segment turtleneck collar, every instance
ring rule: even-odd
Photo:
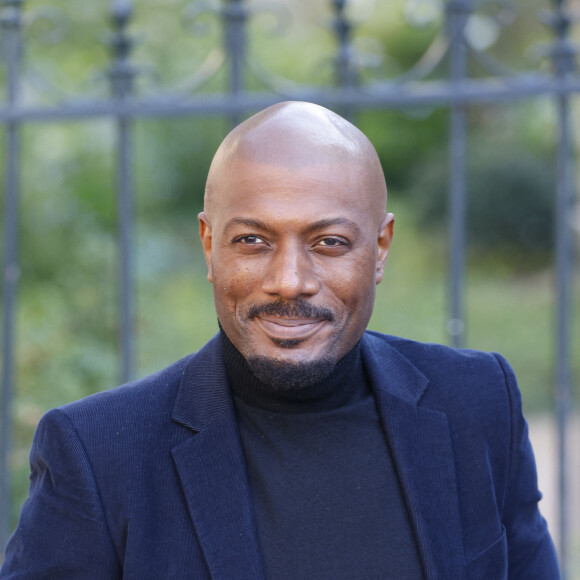
[[[363,398],[370,392],[367,383],[362,362],[360,340],[337,364],[331,373],[325,380],[306,388],[286,391],[275,391],[255,377],[244,358],[228,338],[222,329],[220,335],[226,371],[232,394],[251,406],[273,412],[286,413],[306,413],[330,410],[349,405]]]

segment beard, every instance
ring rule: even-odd
[[[323,358],[318,360],[305,362],[292,362],[282,361],[260,356],[252,356],[247,359],[247,363],[250,369],[258,379],[272,390],[279,393],[297,391],[310,387],[325,380],[334,370],[336,363],[335,359]]]

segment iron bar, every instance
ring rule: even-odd
[[[6,126],[5,139],[4,183],[5,189],[4,214],[4,249],[2,309],[3,313],[2,332],[2,373],[0,453],[0,546],[6,546],[10,529],[11,493],[11,483],[10,454],[12,446],[12,406],[15,388],[15,326],[16,306],[20,271],[18,255],[18,240],[20,173],[20,122],[11,120]],[[21,50],[22,0],[7,0],[1,5],[0,23],[3,39],[3,54],[6,65],[6,100],[11,106],[18,102],[20,85],[19,79]]]
[[[570,354],[571,332],[573,252],[573,243],[571,219],[574,197],[573,164],[573,145],[570,127],[572,122],[569,95],[562,95],[557,98],[558,122],[557,177],[555,223],[556,241],[555,259],[556,265],[556,396],[558,431],[558,471],[559,553],[563,580],[569,577],[569,562],[568,549],[569,535],[567,461],[567,451],[569,412],[571,401],[572,375]],[[563,0],[556,0],[554,13],[551,25],[556,35],[551,54],[556,75],[560,78],[565,78],[575,71],[575,50],[567,38],[571,22],[567,9],[567,3]]]
[[[246,59],[246,22],[248,14],[244,5],[244,0],[224,0],[224,5],[221,14],[224,25],[224,39],[225,49],[229,66],[229,93],[235,100],[239,97],[244,89],[244,67]],[[229,113],[230,124],[231,128],[235,127],[241,120],[242,111],[238,109],[234,109]]]
[[[570,355],[572,296],[571,292],[573,263],[571,218],[573,205],[572,150],[572,140],[570,132],[571,115],[569,98],[560,97],[557,104],[558,110],[559,139],[558,146],[558,179],[556,197],[556,326],[556,398],[558,429],[558,480],[559,550],[562,572],[562,580],[567,579],[568,561],[569,519],[568,514],[567,449],[569,414],[571,402],[571,360]]]
[[[353,25],[348,18],[346,12],[347,0],[333,0],[332,4],[335,14],[333,27],[337,41],[337,53],[335,59],[335,82],[337,87],[342,91],[347,93],[355,89],[358,85],[358,76],[354,60],[354,51],[351,40]],[[354,107],[350,103],[340,108],[340,112],[342,116],[352,122],[354,122]]]
[[[457,348],[464,346],[464,307],[466,224],[466,162],[467,128],[465,104],[454,104],[450,110],[449,170],[450,174],[449,191],[449,314],[447,329],[453,346]],[[469,1],[465,0],[450,0],[447,5],[448,25],[448,32],[450,40],[450,51],[449,74],[452,86],[460,82],[467,76],[467,58],[464,34],[465,24],[470,11]]]
[[[6,545],[9,532],[11,483],[10,470],[10,458],[13,425],[12,410],[15,387],[15,348],[16,328],[15,323],[18,285],[20,270],[18,258],[19,180],[20,167],[19,160],[20,138],[20,127],[12,122],[6,129],[5,144],[6,156],[5,160],[4,255],[3,298],[3,326],[2,395],[0,466],[0,545]]]
[[[20,106],[0,105],[0,123],[19,122],[54,122],[116,117],[139,118],[175,118],[199,115],[217,115],[247,112],[257,110],[283,100],[305,100],[336,108],[348,106],[367,109],[415,109],[419,107],[474,105],[513,102],[519,100],[542,96],[574,95],[580,92],[580,78],[556,80],[542,75],[536,75],[517,80],[477,79],[466,79],[451,86],[445,81],[431,81],[415,82],[405,85],[383,83],[380,90],[360,88],[355,91],[337,91],[333,89],[315,89],[277,94],[265,91],[240,92],[236,97],[228,94],[202,94],[189,98],[176,95],[174,100],[166,98],[161,101],[153,99],[126,98],[122,100],[69,102],[59,106]]]
[[[132,120],[122,113],[117,116],[116,129],[116,185],[118,209],[118,234],[119,254],[118,275],[120,287],[119,294],[119,310],[121,353],[121,370],[120,377],[123,384],[132,378],[134,370],[134,297],[133,230],[133,213],[132,136]],[[124,103],[132,93],[135,70],[129,60],[134,43],[126,32],[131,19],[133,7],[129,0],[114,0],[111,6],[111,16],[115,31],[111,41],[114,59],[110,71],[111,88],[114,102]]]
[[[133,253],[133,187],[132,164],[131,123],[128,119],[120,118],[117,122],[117,178],[119,250],[120,254],[119,269],[120,292],[119,297],[122,362],[120,375],[122,384],[132,379],[134,369],[134,290],[133,278],[134,274]]]

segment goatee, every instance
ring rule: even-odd
[[[310,387],[325,380],[331,373],[337,364],[335,360],[327,358],[306,362],[293,362],[281,361],[260,356],[254,356],[247,359],[247,363],[251,370],[258,379],[273,390],[279,392],[295,391]]]

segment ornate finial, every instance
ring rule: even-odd
[[[222,13],[225,18],[231,21],[242,21],[246,20],[248,15],[245,7],[242,0],[226,0],[226,1],[222,9]]]
[[[565,0],[555,0],[555,6],[554,11],[544,11],[541,16],[542,21],[555,33],[556,38],[553,43],[548,49],[547,53],[551,59],[557,74],[561,76],[565,76],[576,70],[576,56],[578,52],[578,47],[570,39],[569,35],[571,27],[574,22],[575,18],[567,8]]]
[[[333,5],[335,13],[334,28],[341,46],[350,43],[350,33],[352,29],[352,25],[348,20],[346,13],[346,0],[333,0]]]
[[[19,70],[22,57],[22,33],[23,19],[22,14],[23,0],[2,0],[0,3],[0,28],[2,32],[0,38],[2,42],[1,47],[1,56],[5,60],[6,66],[5,89],[8,102],[13,103],[17,101],[20,90]]]
[[[3,8],[12,8],[16,10],[21,11],[22,9],[22,5],[24,2],[24,0],[3,0],[0,2],[0,6]]]
[[[133,13],[133,8],[132,4],[130,0],[113,0],[110,10],[111,15],[118,27],[122,28],[127,26],[131,17]]]
[[[123,98],[132,92],[134,78],[136,74],[136,70],[131,64],[129,60],[133,49],[135,45],[135,41],[127,32],[133,12],[133,6],[131,0],[113,0],[110,10],[110,13],[114,31],[108,43],[112,49],[113,62],[110,68],[109,73],[112,85],[112,89],[113,95],[117,98]]]
[[[222,6],[221,15],[225,29],[225,39],[226,51],[229,61],[229,88],[230,94],[235,95],[243,91],[244,87],[244,68],[246,61],[246,21],[248,14],[243,0],[226,0]],[[232,126],[237,125],[241,119],[240,113],[236,111],[230,115],[230,121]]]
[[[451,13],[460,14],[468,14],[472,12],[473,8],[471,4],[470,0],[448,0],[446,4],[446,8],[447,12]]]
[[[0,4],[0,26],[3,28],[15,28],[20,27],[22,16],[22,7],[24,0],[3,0]]]
[[[335,60],[337,81],[340,87],[354,87],[358,82],[357,72],[353,64],[354,56],[351,41],[351,35],[353,27],[346,14],[347,0],[333,0],[333,6],[335,13],[335,17],[333,22],[333,26],[338,42],[338,48]]]

